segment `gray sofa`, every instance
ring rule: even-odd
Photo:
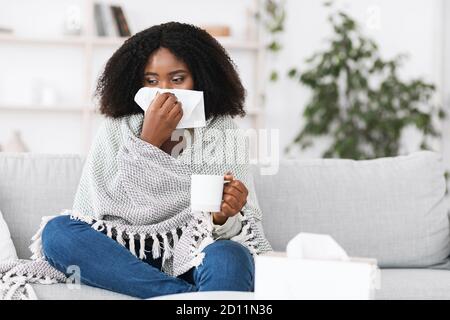
[[[252,166],[257,194],[264,217],[263,223],[266,235],[275,250],[282,251],[291,238],[300,231],[331,234],[351,256],[377,258],[381,268],[381,286],[375,295],[379,299],[450,299],[450,273],[447,262],[450,251],[450,238],[447,201],[444,196],[445,184],[439,156],[431,153],[420,153],[410,156],[369,161],[331,160],[284,160],[280,162],[279,169],[276,175],[261,175],[261,167]],[[83,159],[76,155],[0,154],[0,208],[8,225],[15,245],[20,258],[29,258],[30,239],[37,229],[42,216],[56,214],[71,206],[83,166]],[[83,285],[78,289],[69,290],[65,284],[51,285],[33,285],[39,299],[132,299],[130,297]]]

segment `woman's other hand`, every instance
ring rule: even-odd
[[[232,217],[239,213],[247,202],[248,191],[245,185],[239,180],[235,179],[231,173],[224,174],[224,179],[230,181],[224,185],[223,197],[221,207],[221,212],[213,212],[213,223],[217,225],[222,225],[226,222],[229,217]]]

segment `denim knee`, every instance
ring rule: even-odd
[[[42,237],[42,249],[46,257],[51,256],[56,252],[58,252],[63,249],[72,242],[68,237],[68,231],[72,222],[69,215],[62,215],[57,217],[56,217],[47,222],[42,232],[41,239]]]
[[[248,266],[253,264],[253,258],[248,249],[241,244],[235,241],[229,240],[218,240],[213,243],[204,249],[205,255],[209,255],[211,259],[216,260],[214,259],[220,260],[216,262],[225,260],[230,261],[237,261]]]
[[[201,285],[208,287],[211,290],[253,291],[254,281],[254,260],[248,249],[236,241],[228,240],[218,240],[208,246],[204,250],[205,256],[202,265],[198,268],[201,275]],[[205,281],[210,282],[205,285]]]

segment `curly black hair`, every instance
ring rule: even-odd
[[[150,55],[161,47],[167,48],[175,56],[186,64],[193,77],[194,90],[204,91],[205,113],[206,119],[220,115],[245,116],[244,105],[246,92],[242,84],[234,63],[220,43],[206,31],[194,25],[176,22],[170,22],[153,26],[138,33],[126,40],[122,46],[116,51],[108,61],[103,72],[98,81],[95,96],[99,98],[100,113],[106,116],[114,118],[144,112],[134,101],[134,95],[144,84],[144,70]]]

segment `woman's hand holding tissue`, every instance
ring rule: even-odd
[[[234,179],[233,175],[229,172],[223,176],[226,181],[230,181],[224,185],[223,197],[221,207],[221,212],[213,212],[213,223],[218,225],[222,225],[226,222],[229,217],[232,217],[239,213],[247,202],[248,190],[244,184],[240,180]]]
[[[159,148],[162,146],[165,141],[169,139],[172,133],[181,119],[183,114],[181,104],[173,93],[166,92],[161,94],[158,93],[145,114],[141,135],[141,139]]]

